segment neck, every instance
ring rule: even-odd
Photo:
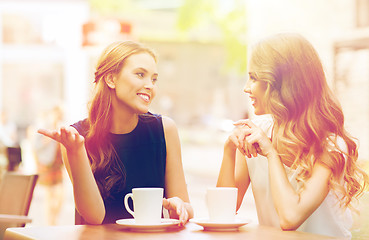
[[[131,114],[121,113],[114,111],[113,112],[113,121],[112,126],[110,130],[111,133],[118,134],[125,134],[130,132],[134,130],[138,123],[138,114]]]

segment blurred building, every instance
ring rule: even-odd
[[[185,37],[177,29],[178,9],[185,0],[151,0],[121,1],[128,5],[112,14],[102,14],[92,10],[89,0],[4,0],[0,3],[0,75],[0,109],[5,109],[13,120],[23,129],[33,121],[37,113],[58,103],[63,103],[66,111],[66,122],[73,122],[86,116],[86,109],[93,80],[95,64],[100,53],[107,44],[114,41],[129,39],[140,41],[153,48],[158,54],[159,82],[159,91],[152,107],[152,111],[169,115],[180,125],[206,127],[219,129],[226,120],[236,120],[249,114],[249,105],[247,95],[242,91],[247,78],[247,74],[241,75],[224,70],[226,51],[219,29],[214,25],[200,26]],[[369,58],[367,46],[368,18],[368,0],[316,0],[304,1],[282,0],[278,1],[262,0],[244,0],[247,7],[248,40],[250,44],[264,36],[283,31],[298,31],[309,39],[317,49],[325,67],[329,83],[341,101],[346,117],[346,122],[350,132],[360,140],[360,158],[369,159],[369,114],[368,99],[369,75],[368,68]]]
[[[133,10],[106,16],[101,16],[94,15],[84,27],[89,30],[85,32],[86,45],[85,50],[89,52],[90,60],[90,70],[94,67],[97,58],[104,46],[113,40],[131,39],[139,41],[154,49],[158,56],[158,69],[159,73],[158,92],[152,106],[152,111],[168,115],[181,125],[196,125],[213,127],[217,128],[224,119],[238,119],[244,116],[248,106],[247,96],[242,92],[247,76],[225,71],[225,62],[226,56],[225,47],[219,29],[214,26],[208,26],[198,29],[185,37],[179,31],[177,26],[178,16],[178,7],[182,1],[133,1],[140,10]],[[91,80],[94,75],[90,75]]]
[[[10,119],[16,122],[20,129],[24,129],[33,122],[37,114],[54,105],[62,103],[66,104],[70,113],[81,116],[85,111],[85,98],[87,94],[86,81],[86,71],[87,61],[85,56],[82,52],[82,26],[87,20],[89,16],[89,6],[86,0],[54,0],[48,1],[44,0],[32,1],[13,0],[7,1],[0,1],[0,109],[6,109]]]
[[[0,108],[7,109],[11,118],[24,128],[32,122],[36,114],[60,102],[65,105],[67,121],[72,122],[86,116],[86,107],[93,80],[95,66],[97,58],[105,46],[113,41],[131,39],[143,42],[154,49],[158,53],[159,65],[159,93],[154,101],[152,111],[167,114],[175,119],[180,124],[218,125],[224,118],[239,119],[247,110],[247,98],[241,91],[247,77],[224,72],[225,51],[217,27],[205,28],[191,34],[190,38],[183,38],[176,27],[177,10],[182,1],[133,1],[132,10],[104,16],[91,12],[88,0],[51,0],[11,0],[0,2],[0,82]]]
[[[333,63],[332,72],[334,89],[341,99],[342,105],[346,114],[346,120],[354,136],[358,138],[360,144],[359,159],[369,160],[369,71],[369,0],[356,0],[353,8],[351,8],[351,26],[344,32],[334,39],[333,46]]]
[[[345,115],[345,123],[350,133],[359,140],[359,160],[369,160],[369,64],[369,0],[329,0],[325,1],[315,0],[305,1],[283,0],[278,1],[262,0],[255,1],[247,0],[249,25],[248,31],[249,42],[253,42],[265,36],[280,32],[299,32],[311,41],[316,48],[322,60],[326,73],[328,82],[340,101]]]

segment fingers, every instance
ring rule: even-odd
[[[244,125],[246,125],[246,122],[250,120],[244,119],[240,120],[239,120],[233,123],[235,126]]]
[[[259,154],[257,153],[262,154],[262,151],[258,143],[254,143],[256,144],[253,144],[256,150],[256,154]]]
[[[60,129],[61,139],[65,140],[63,141],[64,143],[66,139],[68,141],[72,141],[69,139],[70,137],[66,129],[64,128],[66,127],[61,127]]]
[[[259,150],[260,150],[258,143],[254,143],[253,145],[252,143],[252,153],[250,154],[254,157],[257,157],[258,151]]]
[[[246,151],[244,151],[248,154],[246,156],[249,158],[251,158],[253,153],[254,153],[255,150],[254,149],[253,145],[251,144],[247,141],[244,142],[246,142],[245,147],[246,147]]]
[[[259,152],[260,154],[260,149],[257,143],[259,139],[252,135],[258,135],[259,128],[250,120],[248,119],[246,120],[240,120],[234,123],[236,127],[230,139],[239,150],[244,155],[249,158],[254,157],[256,157]]]
[[[43,135],[48,136],[50,135],[51,131],[50,131],[46,129],[38,129],[37,132]]]
[[[247,120],[240,120],[234,123],[236,127],[230,136],[229,139],[240,152],[248,158],[255,157],[259,154],[264,155],[264,150],[271,148],[270,140],[264,132],[250,120],[246,119]]]
[[[248,141],[247,140],[247,136],[249,136],[252,132],[250,128],[248,127],[242,127],[245,125],[239,125],[230,136],[229,139],[238,149],[241,153],[249,158],[251,158],[256,152],[256,151],[252,145],[253,144]]]
[[[78,138],[79,134],[73,133],[68,129],[64,127],[63,126],[60,130],[61,134],[61,138],[66,142],[74,143],[78,141]]]
[[[187,210],[183,201],[180,201],[183,203],[178,204],[176,207],[176,213],[178,217],[179,221],[180,219],[180,223],[179,225],[183,226],[187,223],[188,219],[188,215]]]
[[[243,125],[250,127],[248,128],[258,127],[249,119],[245,119],[247,120],[240,120],[235,123],[239,123],[238,125],[242,124]]]
[[[257,153],[265,156],[268,152],[270,152],[273,147],[273,146],[270,139],[269,139],[261,129],[256,129],[256,131],[252,134],[246,137],[246,141],[247,141],[253,144],[254,148],[255,148]]]
[[[188,214],[184,204],[182,204],[180,208],[180,211],[177,210],[177,214],[179,215],[180,225],[183,225],[181,226],[185,225],[185,224],[188,220]]]
[[[169,207],[169,201],[165,198],[163,198],[163,200],[162,204],[165,209],[168,209]]]
[[[54,130],[55,131],[51,131],[46,129],[39,129],[37,132],[56,141],[60,142],[60,134],[59,132]]]
[[[84,137],[79,134],[78,132],[74,132],[69,128],[65,127],[61,127],[58,131],[52,131],[44,129],[39,129],[38,132],[39,133],[47,137],[49,137],[56,141],[57,141],[62,144],[67,148],[70,147],[74,148],[80,146],[84,141]]]
[[[172,197],[174,198],[166,199],[164,197],[163,202],[163,207],[169,210],[170,216],[172,218],[178,218],[180,221],[180,225],[182,225],[182,226],[187,222],[189,217],[187,211],[185,204],[182,200],[176,197]]]

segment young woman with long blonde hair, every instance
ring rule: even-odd
[[[193,210],[189,201],[181,159],[181,153],[178,132],[174,122],[170,118],[149,112],[149,107],[156,93],[156,83],[158,76],[156,58],[155,54],[148,48],[130,41],[112,43],[103,52],[98,62],[95,74],[95,91],[89,107],[89,117],[70,126],[53,131],[49,130],[39,130],[39,132],[61,143],[65,149],[64,162],[73,186],[76,209],[86,222],[91,224],[112,223],[119,219],[132,217],[124,207],[123,199],[126,194],[131,192],[132,188],[143,187],[164,187],[164,195],[163,206],[169,210],[170,217],[179,219],[183,225],[193,216]]]
[[[302,35],[285,33],[275,35],[258,42],[252,49],[249,64],[249,77],[244,90],[250,97],[256,117],[252,119],[238,121],[234,130],[224,145],[224,154],[217,185],[238,187],[238,209],[241,205],[245,192],[251,183],[260,224],[278,227],[284,230],[298,230],[326,235],[350,238],[351,217],[350,212],[352,200],[361,195],[368,183],[367,174],[359,168],[357,161],[358,155],[356,143],[344,128],[344,115],[337,100],[327,85],[325,74],[319,57],[312,45]]]

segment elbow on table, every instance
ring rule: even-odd
[[[97,225],[102,224],[103,220],[104,220],[104,216],[90,215],[84,215],[83,217],[82,215],[84,222],[85,220],[85,223],[93,225]],[[83,225],[83,222],[82,223]]]
[[[102,221],[95,219],[91,219],[90,221],[86,220],[88,224],[94,225],[98,225],[102,224]]]
[[[295,231],[298,227],[297,228],[294,224],[286,223],[282,223],[281,221],[280,226],[280,228],[284,231]]]
[[[300,219],[295,215],[297,214],[293,214],[289,216],[286,216],[280,217],[280,228],[284,231],[293,231],[297,230],[302,223]]]

